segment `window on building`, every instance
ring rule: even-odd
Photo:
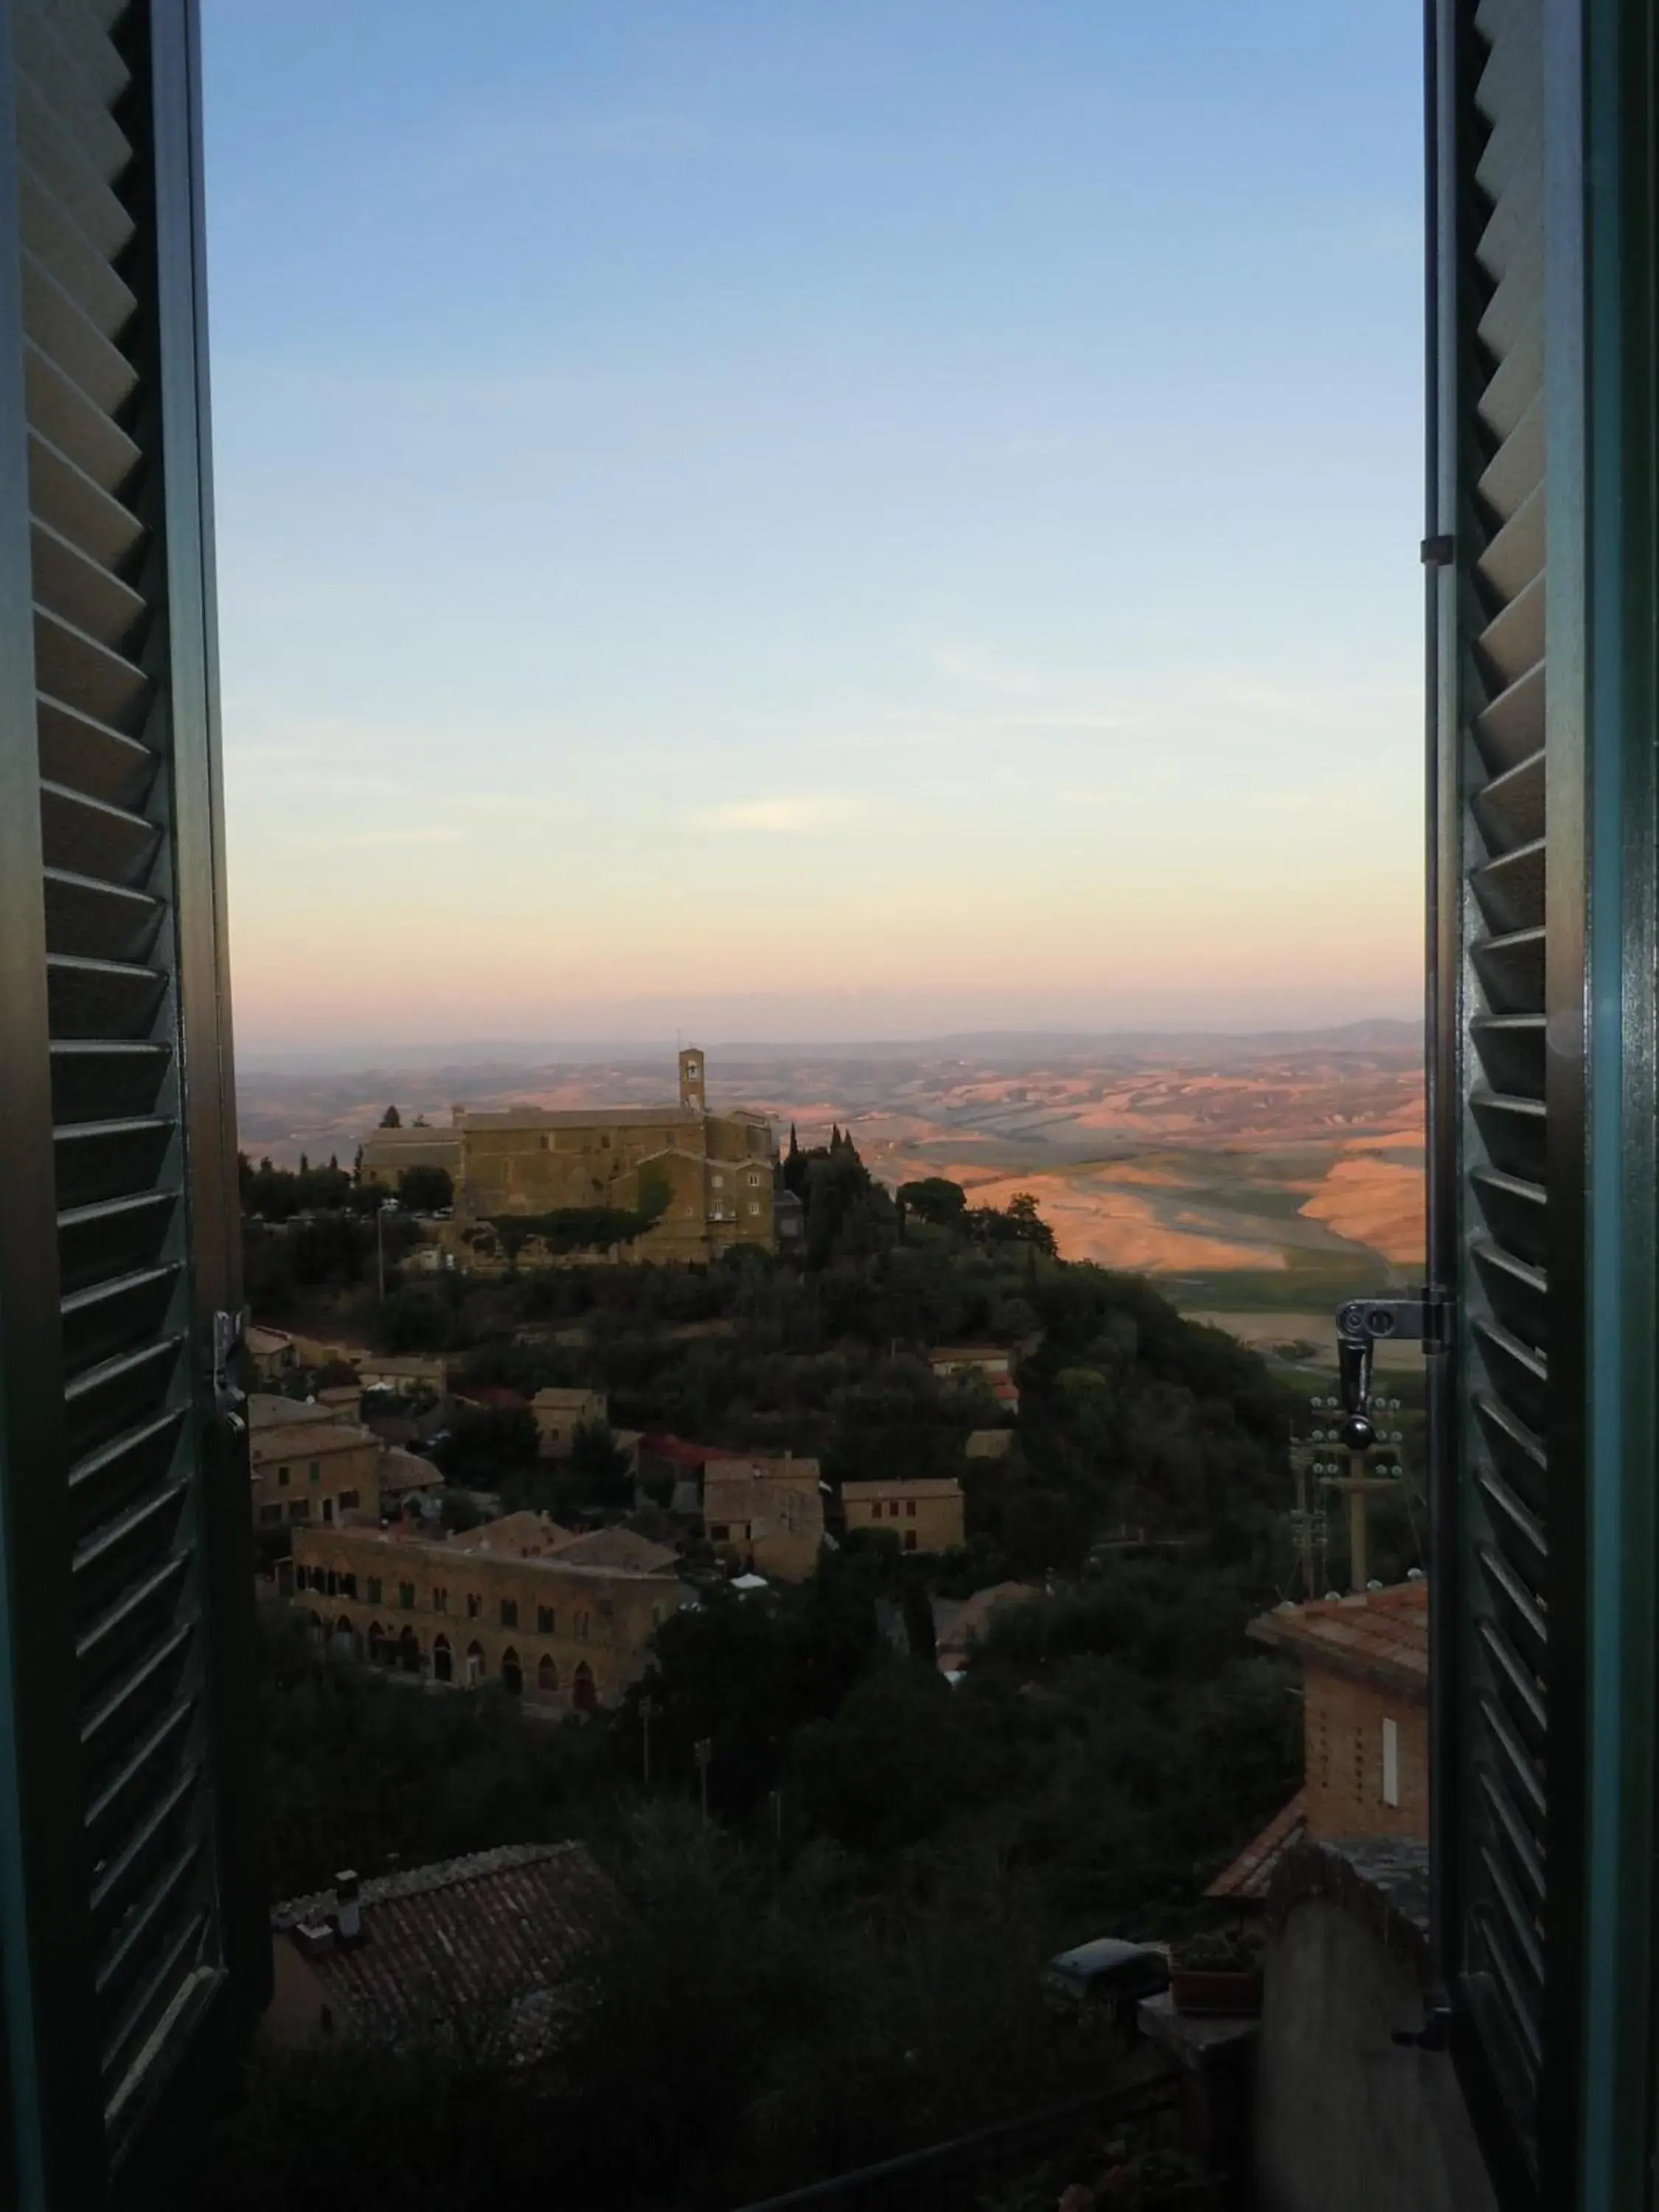
[[[712,1175],[712,1186],[717,1189],[724,1189],[724,1176],[717,1172]]]
[[[1382,1793],[1383,1804],[1396,1808],[1400,1802],[1399,1783],[1399,1747],[1397,1723],[1392,1718],[1384,1717],[1382,1724]]]
[[[260,1517],[261,1525],[280,1524],[283,1519],[283,1507],[279,1503],[260,1508]]]
[[[302,1498],[290,1503],[289,1509],[289,1517],[291,1522],[307,1522],[310,1517],[310,1500]]]
[[[380,1604],[382,1598],[382,1586],[381,1578],[375,1577],[370,1577],[367,1578],[366,1589],[367,1602],[373,1605]]]
[[[730,1524],[711,1524],[708,1530],[709,1540],[713,1542],[722,1543],[730,1540]]]
[[[447,1612],[448,1595],[447,1588],[434,1586],[432,1594],[433,1610],[441,1613]]]
[[[589,1634],[589,1616],[584,1613],[580,1613],[575,1615],[574,1626],[574,1632],[578,1640],[587,1640]]]
[[[400,1583],[398,1588],[398,1601],[400,1607],[405,1610],[414,1609],[416,1597],[415,1586],[409,1583]]]
[[[905,1513],[907,1517],[915,1518],[917,1510],[916,1504],[914,1500],[905,1501]]]
[[[915,1552],[918,1547],[918,1534],[915,1529],[906,1529],[903,1537],[903,1547],[906,1552]]]
[[[475,1594],[469,1594],[466,1599],[466,1617],[470,1620],[476,1620],[480,1616],[482,1609],[482,1598]]]
[[[502,1627],[515,1628],[518,1625],[518,1607],[516,1600],[503,1597],[499,1602],[499,1622]]]
[[[504,1688],[510,1693],[516,1696],[522,1693],[523,1685],[522,1666],[516,1650],[509,1647],[503,1656],[501,1664],[501,1679]]]
[[[339,1585],[340,1594],[354,1601],[357,1596],[357,1579],[355,1573],[343,1573],[339,1577]]]
[[[314,1460],[309,1463],[308,1474],[310,1481],[313,1483],[319,1483],[321,1469],[319,1462]]]
[[[279,1487],[288,1486],[289,1482],[289,1469],[285,1466],[278,1466],[276,1472],[277,1484]]]
[[[337,1595],[337,1579],[335,1571],[329,1569],[325,1573],[324,1580],[326,1595],[333,1596]]]
[[[537,1609],[538,1632],[547,1637],[557,1634],[555,1608],[546,1606],[538,1606]]]
[[[747,1210],[750,1216],[757,1216],[761,1209],[758,1201],[750,1200],[748,1205]]]
[[[544,1654],[538,1665],[537,1681],[538,1690],[545,1692],[557,1692],[558,1685],[557,1668],[551,1655]]]
[[[360,1504],[360,1493],[356,1489],[343,1490],[338,1495],[338,1503],[342,1510],[356,1510]]]

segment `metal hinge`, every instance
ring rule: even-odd
[[[212,1322],[212,1388],[215,1414],[240,1428],[244,1395],[234,1381],[232,1364],[235,1354],[244,1341],[246,1317],[245,1310],[215,1311]]]
[[[1425,566],[1449,566],[1455,558],[1455,539],[1449,532],[1428,536],[1420,542],[1420,559]]]
[[[1337,1310],[1339,1372],[1345,1419],[1340,1430],[1342,1442],[1351,1449],[1363,1449],[1376,1439],[1370,1419],[1373,1349],[1378,1340],[1416,1342],[1428,1353],[1443,1350],[1449,1340],[1453,1305],[1449,1294],[1437,1288],[1427,1287],[1405,1297],[1382,1297],[1348,1301]]]

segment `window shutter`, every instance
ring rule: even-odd
[[[260,2001],[268,1960],[246,1769],[252,1591],[246,1458],[215,1406],[215,1314],[235,1310],[235,1207],[213,658],[194,11],[185,0],[0,0],[0,620],[5,627],[0,736],[0,1355],[1,1718],[0,1917],[15,2200],[26,2207],[96,2206],[141,2155],[234,2019]]]
[[[1434,1779],[1436,1943],[1460,2075],[1505,2206],[1645,2206],[1652,2024],[1655,1447],[1655,877],[1656,502],[1655,26],[1649,0],[1434,0],[1431,10],[1431,637],[1434,799],[1431,1090],[1431,1269],[1456,1303],[1453,1340],[1435,1383]]]

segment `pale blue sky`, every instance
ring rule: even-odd
[[[238,1023],[245,1048],[672,1032],[823,1038],[991,1026],[1251,1026],[1414,1011],[1420,936],[1420,114],[1419,10],[1395,0],[208,0],[206,89],[220,574]]]

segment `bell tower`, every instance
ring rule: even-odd
[[[706,1112],[705,1068],[704,1056],[699,1048],[693,1047],[682,1049],[678,1055],[680,1104],[701,1113]]]

